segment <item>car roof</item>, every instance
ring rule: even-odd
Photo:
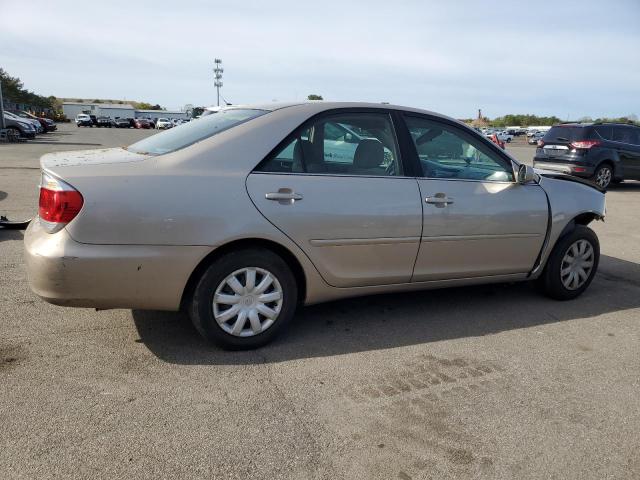
[[[347,102],[313,101],[304,101],[300,102],[279,102],[237,105],[229,105],[221,108],[221,110],[232,109],[257,109],[270,111],[274,111],[287,108],[295,109],[299,108],[312,113],[320,113],[328,110],[344,108],[371,108],[402,111],[424,114],[447,119],[460,123],[454,118],[424,109],[385,103],[363,102]]]
[[[567,122],[563,123],[554,125],[554,127],[587,127],[600,125],[623,126],[640,127],[634,123],[612,122]]]

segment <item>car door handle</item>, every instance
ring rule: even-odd
[[[290,204],[303,199],[302,195],[293,191],[293,190],[286,188],[281,188],[276,192],[270,192],[265,194],[265,198],[269,200],[277,201],[282,204]]]
[[[447,196],[443,193],[438,193],[433,196],[427,197],[425,199],[426,204],[432,204],[439,208],[442,208],[450,204],[453,204],[454,202],[453,198]]]

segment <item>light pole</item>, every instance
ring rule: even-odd
[[[214,84],[217,90],[217,106],[221,105],[220,104],[220,89],[223,85],[222,78],[223,71],[222,64],[222,60],[218,58],[214,59],[215,66],[213,70],[214,72],[214,80],[215,78]]]
[[[4,108],[1,83],[0,86],[0,129],[4,129],[5,127],[4,114]]]

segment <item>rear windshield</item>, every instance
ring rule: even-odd
[[[553,126],[546,134],[543,138],[545,143],[554,142],[563,142],[567,143],[586,139],[590,133],[591,128],[587,127],[569,126]]]
[[[218,114],[205,117],[193,122],[188,122],[178,128],[170,129],[146,138],[128,147],[127,150],[137,153],[160,155],[181,149],[264,114],[267,110],[249,109],[231,109],[218,112]]]

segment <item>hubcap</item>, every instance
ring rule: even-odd
[[[610,182],[612,177],[612,173],[611,171],[608,167],[604,167],[599,170],[596,177],[596,182],[599,186],[604,188],[608,186]]]
[[[569,290],[575,290],[583,286],[588,279],[593,269],[594,261],[594,250],[591,244],[586,240],[582,239],[573,243],[568,249],[562,261],[560,274],[563,285]]]
[[[213,312],[215,320],[224,331],[232,335],[242,337],[248,337],[256,335],[268,329],[278,317],[283,304],[283,293],[282,288],[276,277],[266,270],[255,267],[248,267],[234,271],[220,283],[215,292],[213,299]]]

